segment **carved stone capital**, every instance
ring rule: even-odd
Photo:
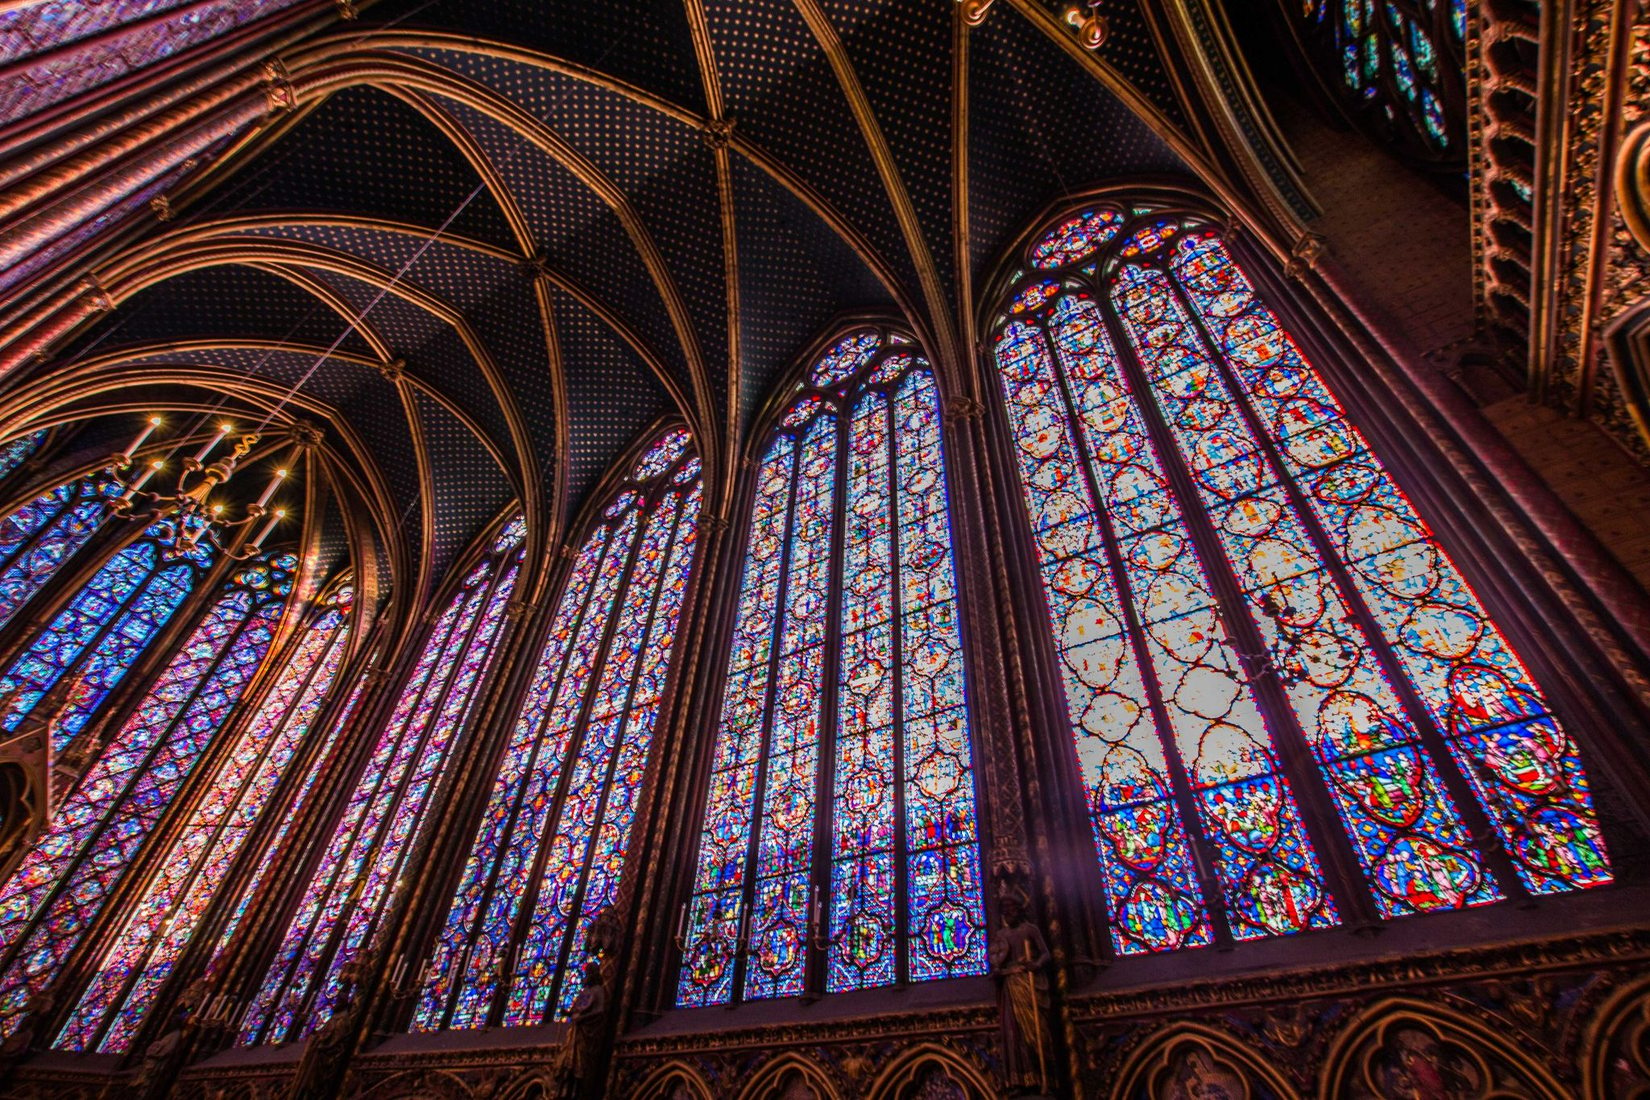
[[[112,297],[95,276],[87,276],[77,287],[77,293],[82,303],[93,313],[105,313],[113,311],[115,303]]]
[[[278,59],[272,58],[263,63],[261,73],[266,101],[266,116],[274,117],[292,109],[297,105],[297,95],[286,66]]]
[[[985,411],[982,403],[970,397],[953,397],[945,402],[943,415],[946,420],[954,422],[964,422],[980,419]]]
[[[358,18],[359,12],[353,0],[335,0],[335,7],[341,19],[345,21],[353,21]]]
[[[1285,275],[1292,279],[1300,279],[1307,272],[1315,269],[1317,262],[1326,252],[1328,242],[1321,235],[1311,232],[1305,232],[1296,241],[1291,250],[1291,257],[1285,266]]]
[[[506,603],[505,610],[506,618],[511,621],[519,620],[532,611],[536,605],[530,601],[518,599],[511,599]]]
[[[148,206],[159,222],[169,222],[175,217],[175,211],[167,195],[156,195],[148,201]]]

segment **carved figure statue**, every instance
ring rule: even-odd
[[[997,986],[1000,1024],[1005,1054],[1005,1071],[1011,1086],[1047,1092],[1052,1059],[1052,1049],[1046,979],[1041,975],[1051,958],[1040,929],[1027,918],[1028,898],[1017,888],[1003,890],[999,903],[1001,920],[990,947],[990,959]]]
[[[23,1058],[32,1052],[36,1035],[45,1024],[56,1005],[56,999],[50,991],[41,991],[31,995],[25,1004],[23,1017],[15,1030],[0,1043],[0,1074],[4,1074]]]
[[[584,986],[570,1005],[568,1029],[557,1067],[557,1095],[563,1100],[571,1100],[599,1076],[599,1053],[609,1006],[609,995],[601,962],[592,958],[584,967]]]
[[[327,1100],[336,1095],[348,1066],[365,1001],[359,994],[358,984],[365,968],[358,960],[353,960],[340,970],[341,986],[338,1002],[327,1021],[311,1035],[289,1094],[289,1100]]]

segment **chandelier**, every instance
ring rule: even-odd
[[[264,542],[287,513],[284,507],[269,508],[271,500],[290,473],[285,464],[276,468],[256,502],[246,506],[240,518],[230,518],[227,504],[212,497],[215,491],[230,482],[241,462],[262,439],[255,431],[243,434],[216,460],[211,456],[234,431],[232,422],[219,422],[216,434],[195,454],[184,459],[168,492],[145,487],[166,469],[169,456],[158,456],[138,467],[137,452],[163,422],[160,416],[152,416],[130,446],[112,459],[109,469],[122,493],[107,502],[112,514],[130,517],[154,529],[155,536],[170,557],[195,556],[205,549],[240,562],[260,554]],[[247,542],[244,532],[266,515],[264,526]]]

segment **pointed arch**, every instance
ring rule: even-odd
[[[1481,1022],[1465,1011],[1449,1011],[1435,1003],[1398,995],[1373,1002],[1346,1023],[1328,1050],[1319,1076],[1319,1096],[1356,1096],[1359,1090],[1382,1096],[1381,1074],[1399,1071],[1404,1062],[1415,1060],[1425,1063],[1434,1075],[1464,1082],[1460,1087],[1477,1087],[1482,1095],[1527,1095],[1539,1100],[1561,1100],[1574,1094],[1523,1044],[1510,1040],[1504,1032]]]
[[[1619,988],[1598,1007],[1587,1027],[1578,1061],[1582,1079],[1581,1100],[1645,1100],[1650,1097],[1650,978]]]
[[[1212,1091],[1208,1095],[1227,1095],[1244,1100],[1302,1100],[1301,1095],[1274,1067],[1268,1059],[1226,1033],[1202,1024],[1187,1022],[1166,1026],[1142,1042],[1118,1071],[1113,1096],[1121,1100],[1164,1100],[1171,1095],[1205,1095],[1183,1086],[1194,1079],[1199,1085],[1220,1084],[1228,1086],[1226,1094]],[[1351,1093],[1331,1092],[1319,1096],[1349,1097]],[[1173,1082],[1178,1090],[1172,1094],[1162,1087]],[[1236,1080],[1241,1091],[1234,1091],[1229,1084]]]
[[[984,972],[984,921],[968,678],[962,639],[937,382],[919,345],[898,327],[860,322],[829,334],[774,393],[757,437],[751,518],[693,890],[683,922],[686,941],[676,999],[683,1006],[858,988]],[[732,948],[748,936],[749,954]]]
[[[343,990],[345,968],[366,947],[400,892],[400,881],[419,835],[433,826],[424,818],[429,802],[468,731],[474,704],[492,669],[524,555],[525,523],[512,509],[492,524],[456,571],[441,610],[427,618],[426,629],[405,639],[416,656],[404,674],[393,711],[378,729],[371,752],[310,875],[238,1031],[242,1043],[278,1042],[309,1035],[329,1018]]]
[[[1497,901],[1509,892],[1560,893],[1613,879],[1581,760],[1558,717],[1457,566],[1227,248],[1219,224],[1175,193],[1144,188],[1136,199],[1120,192],[1047,221],[1018,245],[986,321],[1041,585],[1093,830],[1114,951],[1127,954],[1200,946]],[[1193,866],[1215,868],[1219,891],[1205,891]],[[1493,828],[1508,854],[1468,840]]]
[[[671,1061],[657,1067],[645,1077],[636,1089],[637,1100],[715,1100],[715,1094],[710,1084],[696,1067],[682,1061]]]
[[[804,1055],[793,1051],[786,1051],[771,1058],[752,1076],[737,1096],[737,1100],[844,1100],[842,1094],[816,1062]]]
[[[921,1042],[905,1048],[882,1069],[864,1095],[871,1100],[911,1100],[910,1089],[921,1085],[927,1072],[938,1070],[964,1091],[963,1100],[992,1100],[997,1094],[988,1074],[980,1067],[956,1051],[935,1042]]]
[[[413,1030],[528,1025],[563,1016],[583,986],[583,959],[607,951],[592,940],[591,927],[617,899],[642,782],[655,755],[654,733],[674,664],[680,615],[697,553],[702,464],[687,426],[668,421],[640,438],[610,471],[581,524],[584,534],[565,578],[527,689],[428,965],[412,1023]]]

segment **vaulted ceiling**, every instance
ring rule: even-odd
[[[1098,55],[1110,85],[1034,10],[1002,0],[979,27],[965,28],[951,0],[558,0],[383,0],[352,21],[282,52],[299,104],[283,118],[239,139],[170,195],[174,219],[156,226],[122,270],[141,287],[63,351],[66,361],[137,361],[156,373],[184,363],[215,369],[218,388],[255,409],[293,391],[357,481],[396,513],[377,525],[384,561],[402,561],[427,592],[493,518],[517,499],[560,539],[604,469],[649,425],[674,416],[695,429],[721,506],[751,419],[776,379],[837,316],[870,310],[900,316],[942,361],[969,345],[974,291],[1010,240],[1049,203],[1118,176],[1189,176],[1167,134],[1184,123],[1143,17],[1130,3],[1112,4],[1112,34]]]

